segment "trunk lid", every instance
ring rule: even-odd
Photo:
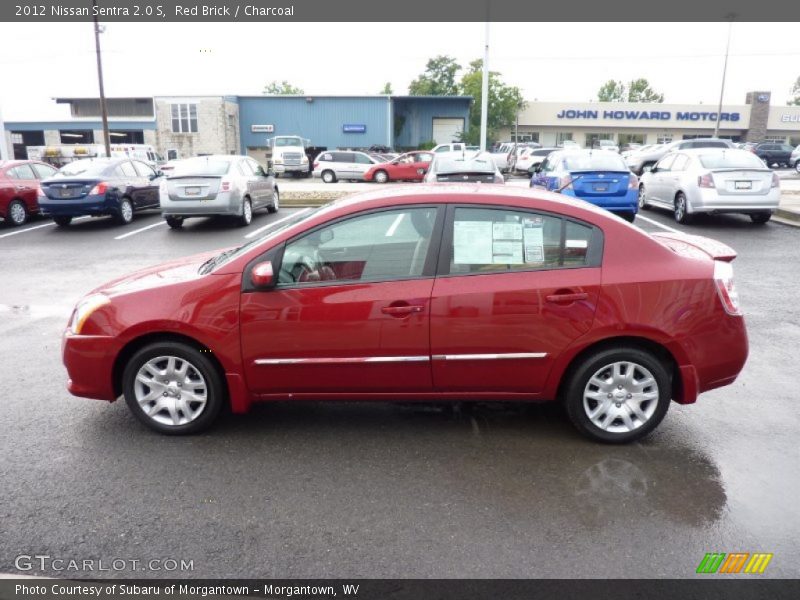
[[[215,198],[219,192],[222,176],[186,175],[188,176],[168,177],[166,181],[169,198],[172,200],[206,200]]]
[[[715,186],[720,195],[736,195],[769,194],[772,183],[772,171],[764,169],[721,169],[710,171]]]
[[[613,196],[624,196],[627,194],[631,173],[620,171],[574,171],[569,174],[573,180],[571,187],[577,197],[584,198],[606,197]]]
[[[708,237],[669,232],[659,232],[650,234],[655,239],[667,248],[680,255],[692,258],[709,258],[726,262],[732,262],[737,256],[736,251],[727,245]]]
[[[40,186],[44,194],[49,198],[55,200],[66,199],[64,200],[85,198],[94,186],[101,182],[103,179],[95,178],[77,178],[73,179],[61,178],[41,182]]]

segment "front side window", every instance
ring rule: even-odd
[[[453,223],[449,270],[450,275],[537,270],[590,265],[590,249],[595,232],[593,227],[564,219],[558,216],[503,209],[485,208],[456,208]]]
[[[668,171],[670,170],[675,159],[675,154],[669,154],[655,165],[659,171]]]
[[[140,176],[150,178],[154,178],[156,174],[154,170],[148,165],[142,162],[138,161],[133,161],[133,163]]]
[[[171,104],[171,111],[172,131],[176,133],[197,133],[198,129],[197,114],[197,104],[181,103],[181,104]]]
[[[353,217],[316,230],[288,243],[285,249],[278,277],[279,284],[288,285],[322,282],[342,282],[396,280],[422,276],[433,232],[437,209],[432,207],[415,207],[376,212]]]
[[[359,164],[372,164],[376,161],[373,160],[368,156],[364,154],[357,153],[356,155],[355,153],[355,162]]]
[[[39,179],[45,179],[54,176],[57,171],[54,167],[48,165],[35,163],[32,166],[35,172]]]

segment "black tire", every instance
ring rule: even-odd
[[[170,228],[175,229],[182,229],[184,222],[184,218],[177,216],[169,216],[165,218],[166,222]]]
[[[628,443],[642,438],[654,430],[664,418],[671,400],[671,380],[668,370],[660,360],[649,352],[635,347],[622,346],[599,351],[586,357],[570,371],[569,379],[564,389],[564,401],[570,420],[581,433],[596,441],[607,443]],[[637,365],[634,375],[648,371],[654,380],[654,386],[642,388],[658,395],[653,399],[639,404],[639,410],[644,414],[652,410],[648,418],[643,421],[634,415],[628,407],[625,397],[614,397],[618,393],[625,394],[625,390],[617,390],[611,383],[609,389],[615,388],[608,405],[608,412],[602,412],[601,404],[591,399],[584,400],[584,394],[589,388],[591,379],[605,369],[613,369],[612,365],[623,362]],[[618,408],[620,415],[624,410],[635,427],[629,431],[620,432],[607,430],[595,424],[586,412],[592,409],[600,409],[598,416],[610,421],[607,427],[618,427],[625,426],[621,418],[616,417]],[[602,396],[606,391],[588,391]]]
[[[279,190],[276,188],[274,188],[273,193],[273,199],[271,203],[267,205],[267,213],[274,213],[278,212],[280,205],[280,201]]]
[[[676,196],[674,200],[673,216],[676,222],[680,224],[687,224],[691,222],[693,216],[688,213],[687,198],[681,191]]]
[[[638,205],[640,210],[650,210],[651,206],[646,200],[646,191],[644,185],[640,185],[639,190],[638,201]]]
[[[794,167],[797,172],[800,173],[800,160],[798,160],[797,162],[796,160]]]
[[[758,224],[766,224],[772,218],[772,213],[768,211],[764,211],[766,212],[753,213],[749,215],[753,223]]]
[[[249,197],[245,197],[242,204],[242,215],[240,216],[238,221],[240,226],[244,227],[249,226],[252,221],[252,202]]]
[[[123,371],[122,388],[126,403],[135,417],[152,430],[169,435],[181,435],[199,433],[213,424],[226,400],[224,387],[219,373],[209,358],[192,346],[181,342],[165,341],[150,344],[137,351],[128,361]],[[196,417],[186,423],[174,425],[161,423],[149,416],[137,400],[136,393],[136,377],[142,367],[148,362],[159,357],[174,357],[190,364],[205,382],[205,404]],[[168,387],[178,394],[178,398],[166,397],[177,404],[182,390],[178,388],[176,383],[171,383]],[[166,417],[167,406],[154,413],[155,418],[160,415]],[[141,384],[143,391],[152,390],[158,399],[157,389],[149,387],[145,384]],[[156,399],[150,407],[155,408]],[[185,418],[187,413],[180,412]]]
[[[375,172],[373,179],[376,183],[385,184],[383,183],[388,183],[390,179],[388,173],[382,169]]]
[[[69,226],[73,218],[72,216],[56,216],[52,218],[58,227],[63,227]]]
[[[636,217],[636,213],[632,211],[627,211],[625,212],[618,213],[622,218],[630,223],[634,222]]]
[[[133,220],[133,205],[130,199],[124,196],[120,201],[119,207],[117,212],[115,218],[118,223],[123,225],[130,224]]]
[[[23,225],[29,218],[28,212],[23,202],[19,200],[14,200],[7,205],[5,222],[12,227],[17,227]]]
[[[321,173],[321,178],[323,182],[328,183],[335,183],[337,180],[335,173],[331,170],[326,170]]]

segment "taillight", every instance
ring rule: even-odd
[[[631,174],[629,177],[629,183],[628,188],[631,189],[638,189],[639,181],[638,182],[638,177],[635,175]]]
[[[772,177],[771,188],[779,188],[780,186],[780,179],[776,172],[772,172]]]
[[[220,184],[220,190],[221,192],[225,192],[230,191],[231,187],[231,181],[227,180],[222,180]]]
[[[91,189],[89,193],[91,195],[105,195],[106,192],[109,185],[105,182],[100,182]]]
[[[710,173],[698,176],[698,186],[702,188],[716,188],[712,177]]]
[[[316,169],[319,167],[319,162],[314,162],[313,164],[313,168]]]
[[[736,316],[742,315],[738,294],[734,283],[733,268],[730,263],[716,260],[714,263],[714,279],[718,294],[726,313]]]

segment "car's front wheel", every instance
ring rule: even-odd
[[[382,184],[389,182],[389,177],[386,171],[380,170],[374,174],[374,178],[375,182]]]
[[[603,350],[586,357],[573,371],[566,385],[564,399],[569,417],[578,430],[594,440],[610,443],[626,443],[642,438],[656,428],[667,412],[671,398],[670,377],[662,362],[651,353],[636,347],[622,347]]]
[[[150,428],[161,433],[175,435],[197,433],[209,427],[217,417],[224,403],[224,389],[220,375],[208,357],[194,347],[180,342],[164,341],[150,344],[136,352],[126,364],[123,372],[122,389],[128,407],[139,420]]]

